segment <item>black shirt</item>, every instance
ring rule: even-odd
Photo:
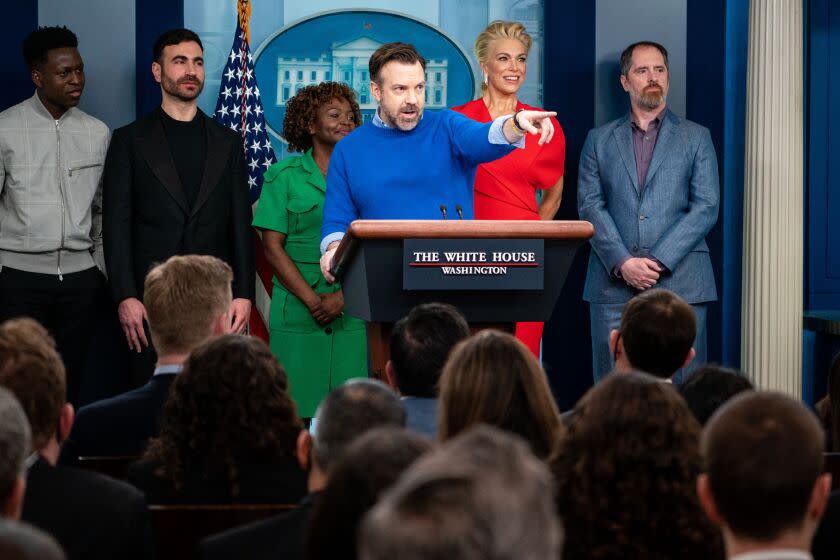
[[[203,176],[206,152],[206,140],[203,114],[199,111],[191,121],[186,122],[174,120],[161,109],[160,113],[164,131],[189,207],[192,211],[197,197]]]

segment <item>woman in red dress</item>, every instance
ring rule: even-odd
[[[558,122],[552,118],[555,130],[553,140],[540,146],[536,135],[525,135],[525,149],[518,149],[501,159],[479,166],[475,177],[474,196],[475,219],[492,220],[552,220],[558,209],[562,198],[565,149],[565,138]],[[476,38],[474,50],[483,74],[482,94],[480,98],[452,109],[480,122],[488,122],[500,116],[512,114],[520,110],[542,110],[520,102],[516,96],[525,79],[527,67],[527,56],[533,41],[520,22],[494,21]],[[516,336],[539,358],[543,322],[521,322],[516,325]],[[537,190],[543,191],[541,201],[537,204]]]

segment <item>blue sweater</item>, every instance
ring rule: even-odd
[[[441,204],[446,206],[448,219],[458,219],[456,207],[461,206],[464,219],[473,219],[473,183],[477,165],[506,156],[514,146],[493,144],[487,140],[491,123],[478,123],[450,110],[425,112],[417,126],[408,132],[393,128],[382,128],[366,123],[337,144],[330,160],[321,234],[322,239],[331,233],[345,232],[354,219],[442,219]]]

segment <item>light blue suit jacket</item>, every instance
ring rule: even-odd
[[[717,220],[719,205],[719,180],[716,156],[708,129],[665,110],[644,189],[640,189],[633,147],[630,115],[589,131],[580,159],[578,186],[578,207],[580,218],[591,222],[595,228],[584,291],[585,301],[602,304],[626,302],[638,292],[612,273],[614,268],[628,257],[650,256],[668,268],[655,286],[671,290],[692,304],[716,300],[717,296],[709,252],[705,237]]]

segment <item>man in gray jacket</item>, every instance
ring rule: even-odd
[[[104,286],[101,226],[101,175],[109,138],[108,126],[77,108],[85,83],[84,69],[75,34],[63,27],[41,27],[24,39],[23,51],[36,91],[32,97],[0,113],[0,276],[0,321],[17,316],[30,316],[45,325],[53,335],[66,366],[68,401],[77,401],[86,350],[95,315],[97,297]]]

